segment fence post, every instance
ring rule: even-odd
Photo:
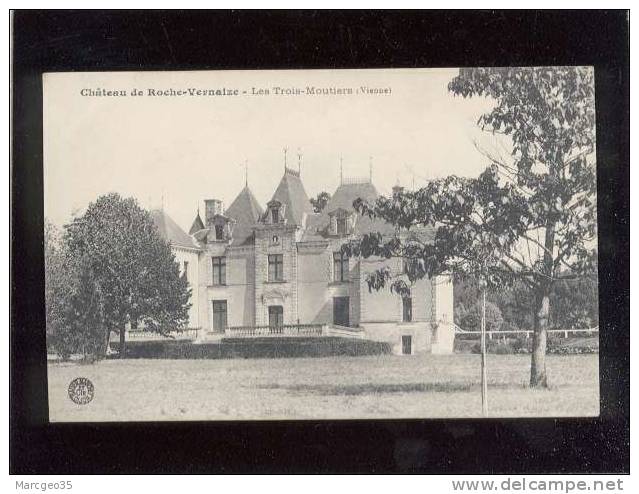
[[[486,287],[482,286],[482,309],[481,332],[481,391],[482,415],[486,416],[488,412],[487,383],[486,340]],[[492,333],[489,333],[489,337],[492,337]]]

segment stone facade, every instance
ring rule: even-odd
[[[189,325],[211,335],[223,333],[224,327],[314,324],[329,326],[349,326],[363,331],[365,338],[389,343],[396,354],[429,353],[451,353],[454,338],[452,295],[452,283],[444,277],[433,280],[421,280],[412,285],[410,301],[389,290],[369,290],[366,275],[386,265],[395,273],[401,272],[402,262],[398,259],[345,259],[343,264],[336,264],[334,256],[348,239],[370,231],[392,232],[387,225],[374,224],[357,216],[350,205],[358,196],[370,201],[377,194],[372,183],[341,184],[321,214],[313,213],[298,172],[287,168],[273,198],[263,211],[247,186],[225,212],[218,200],[206,200],[206,221],[197,216],[190,231],[191,246],[174,246],[177,261],[183,266],[185,261],[193,291]]]

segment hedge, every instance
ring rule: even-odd
[[[253,339],[229,338],[222,339],[221,343],[205,343],[197,344],[187,341],[139,341],[126,343],[126,358],[163,359],[213,359],[236,358],[282,358],[305,357],[358,356],[390,354],[391,350],[390,343],[334,337],[310,338],[296,338],[257,338]],[[116,353],[119,349],[119,342],[112,342],[111,347]],[[111,358],[118,358],[117,354]]]
[[[569,355],[572,354],[587,354],[598,353],[599,349],[599,345],[598,338],[585,338],[573,337],[565,338],[553,337],[547,339],[547,354]],[[487,352],[495,354],[530,354],[532,347],[532,338],[507,338],[503,339],[487,339],[486,344]],[[458,353],[467,353],[480,354],[480,342],[476,339],[473,341],[463,339],[459,340],[455,340],[455,351]]]

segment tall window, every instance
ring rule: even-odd
[[[346,217],[340,218],[339,217],[335,220],[337,221],[337,226],[336,224],[337,230],[337,234],[339,235],[343,235],[347,234],[347,219]]]
[[[272,219],[272,223],[279,223],[279,209],[278,207],[274,207],[271,209]]]
[[[188,261],[184,261],[183,266],[183,275],[186,281],[188,282]]]
[[[224,225],[215,225],[215,234],[216,240],[223,240],[224,238]]]
[[[334,281],[338,281],[342,282],[344,281],[348,281],[349,262],[348,257],[341,252],[333,252],[334,266],[334,272],[333,270],[334,277]]]
[[[212,276],[213,285],[226,285],[226,257],[212,257],[212,264],[213,278]]]
[[[268,281],[284,281],[283,272],[283,254],[275,254],[273,255],[268,255]]]
[[[402,317],[403,322],[412,322],[412,298],[408,297],[406,297],[402,299],[403,303],[403,319]]]

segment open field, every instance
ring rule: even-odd
[[[50,363],[48,367],[50,421],[104,421],[290,419],[406,418],[477,417],[481,415],[478,354],[439,355],[264,359],[196,360],[110,360],[91,365]],[[596,416],[599,412],[598,355],[547,356],[547,365],[551,387],[547,390],[531,390],[526,387],[529,375],[530,355],[488,355],[489,415],[497,417],[542,416]],[[88,377],[95,385],[95,398],[88,405],[76,405],[68,397],[67,386],[75,377]]]

